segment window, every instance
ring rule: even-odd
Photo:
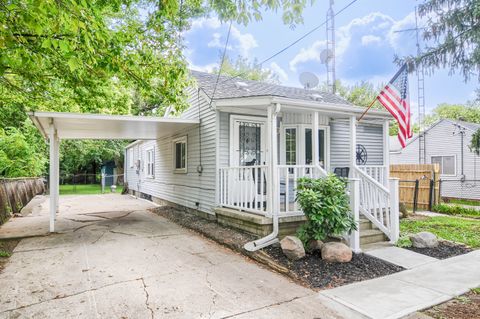
[[[456,175],[456,163],[455,156],[432,156],[431,159],[431,163],[434,164],[439,164],[440,168],[440,174],[445,175]]]
[[[154,178],[154,166],[155,168],[154,150],[153,148],[146,150],[146,157],[147,173],[147,177]]]
[[[133,168],[134,166],[134,155],[133,148],[130,148],[128,151],[128,162],[130,166],[130,168]]]
[[[174,157],[173,162],[174,160],[174,168],[175,172],[180,173],[187,173],[187,136],[174,140],[174,148],[173,146]]]
[[[308,166],[312,164],[312,129],[306,127],[305,132],[305,162]],[[325,168],[325,130],[323,129],[319,129],[318,132],[318,140],[319,146],[318,144],[319,158],[319,165],[323,168]]]

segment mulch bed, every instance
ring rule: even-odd
[[[309,254],[304,258],[298,261],[290,261],[284,255],[279,245],[274,245],[252,253],[242,248],[244,244],[257,238],[256,236],[234,229],[220,225],[216,221],[210,220],[167,206],[161,206],[151,211],[174,222],[186,228],[194,230],[204,236],[245,255],[259,262],[268,266],[274,270],[288,276],[301,284],[314,289],[326,289],[364,280],[380,277],[404,270],[403,268],[364,254],[354,254],[351,263],[334,263],[324,262],[318,253]]]
[[[424,248],[406,247],[406,249],[412,250],[412,251],[432,257],[440,259],[445,259],[456,256],[465,254],[474,250],[462,244],[455,243],[447,241],[439,241],[439,245],[434,248]]]
[[[422,312],[427,315],[434,318],[439,319],[467,319],[478,318],[480,313],[480,293],[476,293],[472,291],[461,296],[446,302],[423,311]]]
[[[292,261],[286,258],[279,246],[272,246],[262,249],[276,261],[290,270],[298,277],[296,278],[313,288],[332,288],[355,282],[371,279],[395,273],[405,269],[401,267],[362,253],[353,255],[351,262],[347,263],[336,263],[323,261],[320,256],[320,252],[316,252],[309,254],[300,260]]]

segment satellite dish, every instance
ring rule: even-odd
[[[314,74],[310,72],[304,72],[300,74],[299,78],[300,82],[303,86],[306,89],[310,89],[315,87],[318,86],[319,82],[319,81],[318,77]]]
[[[320,59],[322,64],[326,64],[332,59],[333,55],[333,54],[332,50],[328,49],[324,49],[320,54]]]

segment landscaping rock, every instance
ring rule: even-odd
[[[321,256],[323,260],[330,262],[342,262],[340,263],[350,262],[352,258],[352,250],[346,245],[342,243],[338,242],[329,242],[322,245],[321,252]]]
[[[323,241],[319,240],[310,240],[308,244],[308,250],[311,252],[316,251],[320,251],[322,246],[324,245]]]
[[[281,247],[283,252],[288,259],[293,260],[297,260],[302,258],[305,257],[305,250],[302,243],[300,239],[294,236],[285,236],[280,242]]]
[[[420,232],[418,233],[410,236],[410,241],[412,242],[412,246],[416,248],[433,248],[438,246],[438,241],[437,236],[430,232]]]

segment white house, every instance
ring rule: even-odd
[[[305,219],[295,200],[295,186],[297,178],[304,176],[320,177],[332,172],[348,174],[350,185],[353,213],[366,218],[359,218],[360,232],[355,232],[350,239],[350,245],[358,250],[360,241],[369,242],[387,237],[394,242],[398,234],[398,182],[389,179],[387,168],[389,164],[388,125],[391,116],[387,111],[371,110],[360,124],[357,120],[364,109],[352,105],[336,95],[317,91],[276,85],[221,76],[216,87],[217,75],[191,71],[198,85],[189,89],[189,108],[179,116],[185,119],[199,119],[201,124],[174,132],[170,137],[148,141],[138,140],[125,147],[125,180],[131,193],[155,201],[166,201],[216,219],[222,223],[261,235],[274,232],[265,239],[255,243],[256,247],[269,244],[277,236],[276,221],[280,221],[280,231],[291,232]]]
[[[480,124],[444,119],[436,122],[425,131],[425,157],[426,163],[438,163],[440,166],[440,179],[442,180],[440,188],[441,196],[445,198],[459,198],[480,200],[480,157],[474,154],[469,147],[472,136],[480,127]],[[409,141],[404,149],[401,149],[396,137],[392,137],[390,151],[390,160],[391,164],[419,164],[419,140],[418,135]]]

